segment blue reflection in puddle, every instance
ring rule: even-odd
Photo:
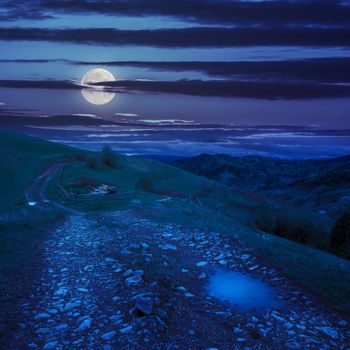
[[[272,288],[262,281],[237,272],[226,271],[218,268],[215,273],[210,278],[207,287],[209,296],[216,298],[222,301],[227,302],[233,306],[243,310],[258,309],[267,309],[281,306],[281,301],[277,299]]]

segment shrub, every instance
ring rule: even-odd
[[[275,226],[272,232],[273,233],[276,235],[283,237],[287,237],[288,227],[286,220],[278,213],[278,214],[276,217]]]
[[[75,158],[77,161],[81,161],[82,162],[87,160],[87,155],[83,153],[76,155]]]
[[[330,236],[330,240],[331,248],[336,254],[345,258],[350,259],[350,208],[348,210],[341,214],[336,221],[334,225]]]
[[[288,238],[295,241],[299,243],[305,244],[309,241],[311,234],[311,229],[307,224],[303,225],[304,224],[298,224],[300,225],[292,226],[287,232],[287,238]]]
[[[254,212],[254,223],[257,228],[263,231],[268,232],[273,232],[275,228],[276,224],[276,215],[274,210],[271,205],[269,205],[266,203],[260,203],[257,207]]]
[[[137,188],[144,192],[154,192],[155,190],[152,181],[148,178],[141,178],[138,182],[137,184]]]
[[[117,162],[116,163],[116,158],[114,153],[110,146],[107,145],[102,148],[102,152],[101,159],[102,163],[112,168],[116,168]]]
[[[259,229],[293,241],[315,247],[320,249],[329,250],[328,228],[324,224],[317,222],[317,218],[299,210],[294,210],[290,208],[277,208],[271,204],[265,202],[258,205],[255,210],[253,216],[253,222],[255,227]]]
[[[90,156],[87,160],[87,166],[92,169],[96,169],[98,166],[98,161],[96,157],[92,156]]]

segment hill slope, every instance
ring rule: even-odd
[[[323,160],[289,160],[257,156],[235,157],[227,155],[211,155],[203,154],[196,157],[173,161],[171,164],[191,172],[246,191],[258,193],[283,200],[289,201],[296,204],[319,210],[326,210],[332,215],[338,214],[344,207],[350,204],[350,156]]]
[[[0,275],[15,276],[10,260],[19,268],[32,256],[28,253],[38,254],[36,245],[30,244],[29,240],[45,238],[50,229],[48,211],[39,211],[37,207],[19,206],[15,204],[18,199],[24,198],[23,191],[34,179],[39,177],[52,164],[65,162],[63,175],[48,184],[46,193],[49,198],[85,211],[95,211],[97,217],[109,211],[121,211],[121,200],[109,200],[99,199],[86,203],[75,202],[71,199],[66,199],[58,189],[57,182],[65,189],[82,190],[81,184],[106,183],[117,187],[117,191],[137,191],[133,200],[127,199],[124,204],[146,219],[152,218],[158,222],[171,223],[172,227],[187,227],[194,238],[197,230],[211,230],[226,236],[230,239],[239,237],[247,246],[247,252],[254,248],[264,257],[271,261],[293,278],[299,281],[315,292],[322,291],[339,306],[348,308],[347,296],[349,283],[348,279],[349,263],[331,254],[250,228],[246,225],[263,199],[246,193],[240,193],[228,187],[162,163],[136,157],[116,156],[116,165],[114,169],[101,163],[100,154],[87,152],[44,141],[15,134],[0,132],[1,147],[7,151],[0,154],[1,163],[12,166],[2,173],[3,191],[0,195],[0,200],[3,205],[0,213],[15,208],[24,210],[18,210],[15,225],[10,226],[2,221],[0,227]],[[329,227],[329,223],[325,217],[304,211],[302,212],[312,223]],[[98,158],[98,165],[95,169],[89,166],[89,157]],[[33,230],[39,228],[42,232],[38,235],[33,235]],[[36,220],[32,226],[28,224],[35,214]],[[24,222],[22,226],[18,226],[17,218]],[[287,212],[291,208],[285,207],[282,212]],[[47,225],[43,226],[41,220],[47,221]],[[304,266],[310,267],[306,272]],[[89,191],[88,185],[84,190]],[[24,215],[26,210],[31,212]],[[104,224],[109,225],[108,219]]]
[[[14,133],[2,131],[0,129],[0,169],[1,167],[0,178],[1,185],[0,194],[0,212],[9,210],[17,204],[20,204],[25,201],[24,194],[25,190],[36,177],[40,175],[42,171],[52,163],[64,159],[77,155],[80,151],[70,147],[51,142]]]

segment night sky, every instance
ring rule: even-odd
[[[125,1],[115,0],[58,0],[14,1],[0,0],[0,127],[84,148],[97,149],[108,143],[117,151],[128,154],[146,154],[166,156],[187,156],[203,153],[224,153],[236,155],[257,154],[273,156],[302,158],[336,156],[350,153],[350,1],[330,0],[272,0],[268,1],[202,0],[146,0]],[[103,89],[116,94],[111,102],[104,105],[93,105],[84,99],[80,82],[85,72],[95,68],[104,68],[115,76],[116,82],[103,82]]]

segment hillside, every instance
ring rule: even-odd
[[[0,212],[7,211],[11,211],[14,207],[23,205],[25,201],[24,193],[26,189],[31,183],[46,167],[55,162],[67,159],[80,153],[79,150],[59,144],[45,141],[40,139],[5,131],[0,131],[0,169],[1,167],[0,178],[1,185],[0,192]]]
[[[345,207],[350,204],[350,156],[321,160],[290,160],[257,156],[235,157],[227,155],[211,155],[203,154],[196,157],[178,160],[171,162],[172,165],[177,166],[183,169],[244,191],[253,192],[316,210],[328,211],[330,215],[337,215]]]
[[[326,252],[253,229],[249,225],[252,221],[257,210],[264,198],[241,192],[166,164],[142,158],[116,155],[114,168],[108,167],[101,160],[101,153],[86,152],[37,139],[9,133],[0,133],[1,143],[6,151],[0,156],[2,164],[12,164],[10,171],[2,172],[1,214],[11,211],[12,221],[1,221],[0,230],[0,271],[1,276],[16,276],[12,269],[20,270],[33,259],[33,255],[40,255],[37,241],[45,240],[51,225],[58,222],[51,212],[49,203],[43,203],[48,206],[43,211],[36,207],[28,207],[24,199],[25,189],[31,182],[39,180],[46,169],[55,163],[63,164],[63,172],[52,177],[47,183],[46,194],[50,200],[86,213],[88,218],[95,214],[97,218],[110,212],[132,211],[141,218],[186,229],[193,236],[198,230],[218,232],[229,240],[239,239],[248,251],[254,250],[264,259],[274,264],[288,275],[316,293],[321,290],[324,295],[342,308],[348,308],[347,299],[343,297],[347,292],[349,283],[347,278],[348,262]],[[106,184],[115,186],[118,192],[134,192],[133,197],[117,198],[97,197],[91,201],[81,201],[63,196],[61,189],[86,193],[91,192],[91,186]],[[326,218],[307,211],[301,211],[288,207],[282,207],[281,211],[290,215],[292,219],[296,216],[313,225],[314,232],[328,232],[332,222]],[[89,164],[91,156],[97,160],[97,167],[91,168]],[[104,225],[111,225],[101,217]],[[304,265],[310,266],[306,274]],[[326,233],[322,239],[328,240]],[[311,242],[314,247],[318,245]]]

